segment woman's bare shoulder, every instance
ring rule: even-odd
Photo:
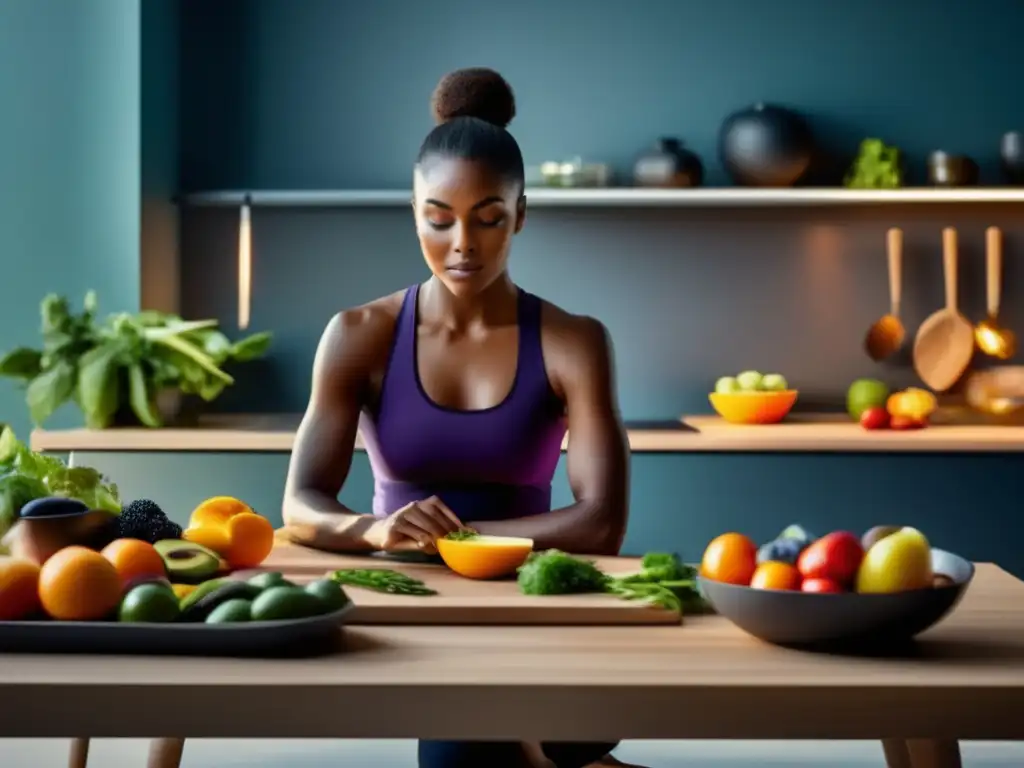
[[[547,301],[542,301],[541,326],[542,349],[549,378],[557,394],[565,398],[567,388],[565,383],[575,381],[590,381],[606,379],[613,375],[613,357],[611,337],[605,325],[597,318],[587,315],[571,313]]]
[[[349,365],[356,364],[362,368],[374,368],[388,354],[405,293],[404,290],[357,306],[344,309],[335,314],[328,323],[321,338],[320,347],[327,357],[339,364]]]

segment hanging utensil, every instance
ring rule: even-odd
[[[999,313],[1002,276],[1002,241],[1000,228],[992,226],[986,230],[986,285],[987,317],[975,327],[975,340],[979,349],[987,355],[1003,360],[1013,357],[1016,351],[1016,337],[1012,331],[999,325],[998,318]]]
[[[918,375],[926,385],[934,391],[941,392],[948,390],[957,382],[970,363],[974,348],[973,326],[959,311],[957,305],[958,276],[957,271],[957,234],[955,229],[950,227],[943,230],[943,259],[946,306],[935,312],[923,322],[916,336],[913,352],[914,366]]]
[[[894,227],[889,229],[887,236],[887,248],[890,301],[890,311],[871,326],[865,340],[865,348],[870,358],[877,361],[887,358],[896,352],[903,344],[905,337],[905,329],[899,318],[900,311],[903,238],[902,230]]]

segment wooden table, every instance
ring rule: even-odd
[[[363,626],[346,629],[336,653],[317,658],[286,660],[0,655],[0,737],[61,737],[438,738],[543,740],[668,739],[1024,739],[1024,585],[994,565],[982,564],[964,602],[946,621],[922,637],[917,653],[905,658],[852,658],[805,653],[764,645],[744,635],[721,617],[692,617],[679,627],[525,627]]]

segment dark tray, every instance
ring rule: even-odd
[[[0,653],[118,654],[282,657],[311,655],[328,652],[338,648],[345,617],[354,606],[350,604],[334,612],[304,619],[249,622],[233,624],[175,623],[64,622],[52,621],[0,621]]]

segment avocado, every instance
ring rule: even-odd
[[[341,586],[332,580],[328,579],[320,579],[306,585],[304,589],[308,593],[315,596],[320,599],[328,606],[328,611],[334,611],[339,610],[345,606],[351,601]]]
[[[173,582],[200,582],[211,577],[221,570],[221,557],[209,549],[196,543],[174,539],[166,539],[155,542],[154,546],[163,559],[167,573]]]
[[[291,582],[286,580],[280,572],[262,572],[248,579],[248,583],[259,587],[265,589],[275,586],[296,586]]]
[[[329,604],[321,598],[298,587],[275,586],[263,591],[253,602],[251,614],[253,621],[270,621],[308,618],[326,613],[331,610]]]
[[[232,623],[247,622],[251,620],[251,601],[243,598],[232,598],[222,603],[212,610],[206,618],[204,623],[211,624]]]
[[[221,604],[233,599],[251,600],[260,594],[262,590],[255,586],[242,581],[226,579],[195,599],[190,599],[201,591],[203,585],[183,601],[182,607],[181,620],[187,622],[200,622],[205,621],[212,611]]]

